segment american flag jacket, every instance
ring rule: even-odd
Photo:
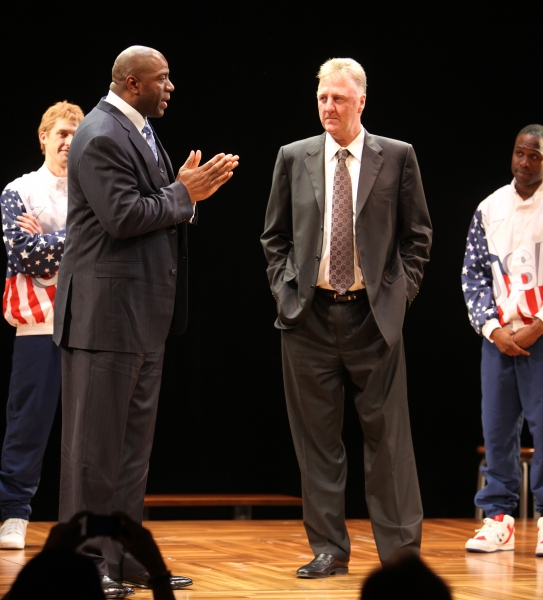
[[[488,338],[493,330],[499,327],[509,327],[515,331],[531,323],[535,317],[543,319],[543,184],[530,199],[524,200],[516,193],[514,179],[511,184],[498,189],[478,206],[469,228],[462,275],[462,287],[470,321],[476,332]]]
[[[3,237],[7,254],[7,266],[6,281],[3,299],[3,314],[7,321],[17,328],[17,335],[35,335],[44,334],[53,335],[53,311],[58,271],[64,248],[67,205],[67,179],[54,176],[44,164],[40,169],[22,176],[6,186],[0,198],[2,217]],[[43,234],[28,234],[16,223],[16,218],[25,213],[29,214],[37,218],[44,232]]]

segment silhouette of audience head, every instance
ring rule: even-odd
[[[361,600],[396,600],[400,598],[411,597],[421,600],[451,600],[451,594],[447,586],[440,577],[435,574],[423,561],[414,554],[402,556],[370,574],[364,583],[362,589]]]
[[[39,598],[45,600],[72,600],[76,598],[80,600],[105,600],[96,566],[90,559],[75,553],[71,548],[59,547],[46,549],[36,556],[22,569],[5,599],[10,600],[27,600],[31,598]]]

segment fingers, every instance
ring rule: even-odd
[[[41,227],[36,227],[36,225],[32,220],[22,215],[16,219],[17,224],[22,230],[32,234],[36,233],[40,233]]]
[[[181,169],[189,169],[194,167],[192,167],[195,157],[195,152],[191,150],[191,151],[187,159],[183,165],[182,165]]]
[[[531,354],[530,353],[520,346],[518,345],[513,341],[512,342],[514,348],[515,354],[516,355],[521,355],[528,356]]]
[[[502,351],[509,356],[519,356],[521,355],[529,357],[530,353],[518,345],[511,339],[511,340]]]
[[[31,234],[40,233],[44,233],[41,226],[36,218],[30,215],[21,215],[16,218],[17,224],[26,232]]]
[[[208,170],[211,172],[219,172],[221,173],[225,170],[229,171],[238,166],[239,162],[239,155],[226,154],[222,153],[215,156],[202,166],[202,169]]]
[[[184,170],[190,169],[194,169],[198,167],[201,159],[201,151],[198,149],[195,153],[192,149],[185,163],[184,163],[179,170],[179,173]]]

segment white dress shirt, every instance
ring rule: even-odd
[[[330,134],[326,132],[325,143],[325,196],[323,242],[317,282],[317,286],[326,289],[333,289],[329,282],[330,244],[333,186],[335,170],[337,163],[337,153],[342,147],[332,138]],[[345,163],[348,169],[352,184],[353,222],[354,267],[354,284],[348,289],[353,290],[365,288],[363,280],[355,237],[355,225],[357,194],[363,148],[364,144],[365,131],[362,126],[361,132],[347,147],[350,153]]]
[[[147,120],[135,109],[116,94],[110,90],[105,100],[107,102],[111,104],[120,110],[135,126],[141,134]],[[146,137],[142,134],[144,138]]]

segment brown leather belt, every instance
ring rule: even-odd
[[[366,289],[364,288],[359,290],[349,291],[344,294],[340,294],[335,291],[317,287],[316,292],[320,295],[324,296],[336,302],[341,303],[356,301],[361,299],[367,295]]]

